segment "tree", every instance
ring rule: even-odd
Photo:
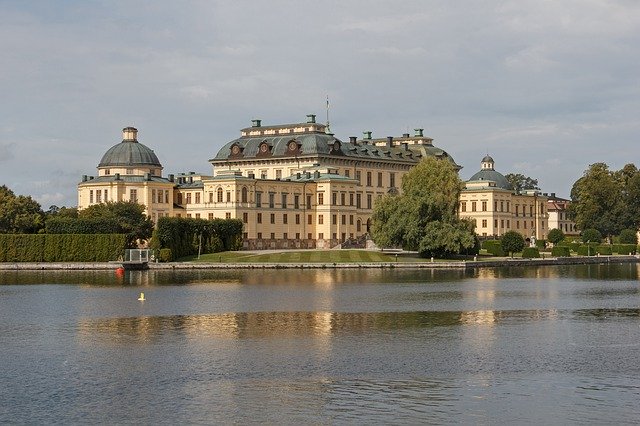
[[[619,242],[622,244],[630,244],[637,245],[638,241],[637,237],[637,233],[632,229],[625,229],[623,230],[622,230],[619,236]]]
[[[525,245],[525,241],[523,236],[519,233],[515,231],[508,231],[501,237],[501,246],[504,252],[509,253],[513,259],[513,253],[522,251]]]
[[[37,233],[44,227],[44,214],[39,203],[38,203],[29,196],[17,196],[5,184],[0,187],[0,233]]]
[[[504,176],[507,180],[513,187],[515,191],[520,192],[524,190],[539,190],[538,180],[518,173],[518,174],[509,173]]]
[[[407,250],[417,250],[423,256],[456,254],[473,247],[475,243],[475,236],[471,222],[461,221],[457,216],[458,200],[463,184],[452,164],[448,161],[427,157],[407,173],[402,180],[402,194],[388,194],[376,203],[373,214],[372,237],[380,247],[402,247]]]
[[[601,243],[602,239],[602,234],[596,229],[591,228],[585,230],[581,233],[581,237],[583,242],[596,243]]]
[[[127,247],[135,247],[138,240],[148,240],[152,235],[154,225],[150,218],[144,213],[145,207],[142,205],[132,201],[123,201],[119,202],[110,202],[92,205],[78,213],[78,218],[94,218],[108,220],[116,220],[119,232],[127,235]]]
[[[609,170],[608,166],[603,163],[596,163],[591,165],[581,178],[574,183],[571,193],[572,203],[570,210],[573,214],[578,228],[584,230],[591,228],[597,229],[601,234],[609,236],[616,235],[623,229],[629,227],[625,222],[630,221],[624,195],[624,181]]]
[[[558,229],[559,228],[555,228],[551,230],[550,230],[547,238],[550,242],[554,244],[554,246],[561,242],[565,237],[565,235],[562,230]]]

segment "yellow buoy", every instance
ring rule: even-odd
[[[145,298],[144,292],[141,292],[139,297],[138,299],[139,301],[143,301],[147,300]]]

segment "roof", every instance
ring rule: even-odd
[[[124,167],[139,166],[151,166],[162,167],[154,151],[145,145],[133,140],[124,140],[121,142],[111,147],[103,156],[98,166],[99,167],[120,166]]]
[[[497,187],[502,189],[509,190],[513,190],[512,186],[507,180],[504,175],[494,170],[488,170],[484,169],[486,170],[481,170],[472,176],[468,181],[491,181],[495,182]]]
[[[110,182],[137,183],[149,182],[164,183],[175,185],[175,183],[165,178],[156,176],[151,176],[147,179],[145,176],[129,175],[120,175],[117,179],[115,175],[110,175],[106,176],[100,176],[92,177],[85,181],[81,182],[81,184],[107,183]]]
[[[494,163],[495,162],[493,158],[489,155],[487,154],[482,160],[482,162],[490,162]]]

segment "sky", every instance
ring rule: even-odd
[[[541,190],[569,198],[572,185],[592,163],[605,162],[615,171],[630,162],[640,166],[637,147],[640,125],[640,2],[633,0],[433,0],[249,1],[83,0],[47,1],[0,0],[0,182],[20,195],[32,195],[46,211],[51,205],[76,206],[77,185],[83,175],[95,175],[97,165],[105,151],[122,140],[122,127],[138,127],[138,140],[154,150],[164,167],[164,175],[189,171],[213,174],[208,159],[256,118],[266,125],[304,122],[308,113],[325,122],[328,95],[331,129],[341,141],[371,130],[374,137],[399,136],[419,127],[463,167],[459,175],[465,180],[480,169],[480,161],[488,152],[500,173],[520,173],[538,179]]]

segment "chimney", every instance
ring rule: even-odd
[[[355,136],[350,136],[349,139],[350,143],[355,145],[356,143],[357,145],[357,137]]]
[[[364,131],[363,133],[365,136],[365,138],[370,140],[372,137],[372,132],[370,131]]]
[[[86,175],[82,175],[82,182],[86,182],[88,180],[88,176]]]
[[[252,122],[252,127],[261,127],[261,120],[259,119],[253,119]]]
[[[550,194],[552,198],[555,198],[556,197],[556,193],[551,192],[553,193]]]
[[[168,175],[168,179],[170,182],[174,182],[175,177],[174,174],[170,174]]]
[[[314,114],[309,114],[305,116],[307,117],[307,123],[316,123],[316,115]]]
[[[416,133],[415,134],[416,137],[423,137],[423,133],[424,129],[422,128],[417,128],[415,129],[414,129]]]
[[[137,129],[133,127],[126,127],[122,130],[123,136],[123,141],[132,142],[137,142]]]
[[[393,144],[393,138],[392,136],[388,136],[387,139],[387,148],[391,148]]]

